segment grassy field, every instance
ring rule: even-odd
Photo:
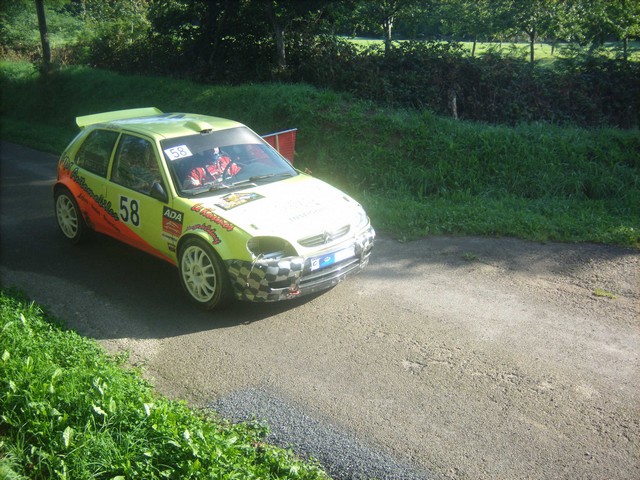
[[[65,68],[43,79],[29,63],[7,62],[0,63],[0,87],[3,93],[1,137],[59,154],[76,132],[75,116],[105,111],[153,105],[165,111],[187,111],[216,115],[241,121],[262,134],[293,127],[299,128],[295,165],[347,191],[365,205],[375,227],[404,241],[433,234],[511,236],[538,241],[597,242],[640,247],[640,132],[611,129],[590,130],[541,124],[521,125],[517,127],[492,126],[438,117],[428,113],[388,110],[339,94],[302,85],[269,84],[232,87],[203,85],[171,79],[120,75],[86,68]]]
[[[159,397],[137,372],[123,366],[125,358],[113,358],[106,355],[96,342],[59,327],[41,308],[15,293],[0,291],[0,479],[78,479],[101,478],[114,480],[175,478],[208,479],[214,478],[261,479],[327,479],[327,475],[315,464],[297,459],[291,452],[265,444],[266,427],[258,425],[230,424],[211,412],[189,410],[185,404]]]
[[[476,56],[491,52],[497,52],[514,56],[518,58],[529,59],[530,49],[529,43],[525,42],[477,42],[476,49]],[[542,42],[537,42],[534,46],[534,55],[535,59],[544,64],[549,64],[562,55],[563,50],[567,48],[569,44],[563,43],[559,43],[555,48],[550,44]],[[603,45],[605,51],[613,58],[618,55],[622,55],[622,42],[608,42]],[[640,41],[629,41],[629,59],[636,62],[640,61]],[[364,47],[383,44],[383,40],[378,39],[360,38],[348,38],[351,42]],[[474,42],[466,41],[459,42],[467,53],[471,54]]]

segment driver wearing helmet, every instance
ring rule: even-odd
[[[203,153],[204,163],[196,166],[188,172],[183,183],[183,188],[188,189],[192,189],[216,181],[225,171],[225,170],[232,161],[227,155],[221,155],[219,147],[216,147]],[[227,173],[232,176],[238,173],[240,169],[237,164],[232,164],[228,169]]]

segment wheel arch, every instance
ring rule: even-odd
[[[76,195],[73,191],[68,185],[61,181],[57,181],[54,185],[52,191],[54,200],[58,194],[62,192],[65,192],[69,194],[76,204],[78,208],[83,220],[89,229],[93,231],[93,229],[85,211],[81,206]]]
[[[216,229],[214,225],[210,227],[205,225],[206,228],[196,228],[186,229],[186,232],[181,236],[176,245],[176,255],[178,262],[181,250],[185,242],[190,238],[197,238],[203,241],[212,248],[212,249],[225,264],[227,260],[237,259],[251,260],[249,251],[246,248],[246,243],[250,237],[241,229],[235,228],[233,232],[227,232],[222,229]],[[206,232],[208,228],[212,232],[210,233]]]
[[[53,185],[53,187],[52,192],[54,196],[58,194],[60,192],[64,190],[68,191],[69,193],[73,194],[67,185],[62,182],[58,181]],[[74,197],[75,199],[75,194]]]
[[[215,245],[212,240],[211,236],[210,236],[204,232],[197,232],[193,231],[185,234],[180,237],[176,246],[176,258],[179,263],[180,259],[180,254],[182,249],[187,241],[191,239],[198,239],[202,241],[207,244],[218,257],[224,263],[223,257],[218,250],[219,245]]]

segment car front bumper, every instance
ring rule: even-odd
[[[275,260],[257,260],[253,262],[238,260],[230,260],[226,262],[229,275],[237,299],[259,302],[272,302],[291,299],[321,291],[333,287],[344,279],[361,271],[368,263],[375,237],[375,230],[370,227],[353,240],[340,244],[328,252],[322,252],[317,255],[288,257]]]

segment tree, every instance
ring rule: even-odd
[[[270,22],[273,29],[273,33],[276,47],[276,52],[277,64],[280,69],[285,69],[287,65],[286,60],[285,33],[285,26],[287,22],[287,16],[286,7],[281,3],[269,1],[266,4],[266,11]]]
[[[431,2],[430,1],[408,0],[361,0],[354,10],[353,17],[355,21],[360,27],[365,29],[372,28],[381,32],[384,40],[385,50],[385,55],[389,53],[391,46],[394,24],[399,17],[405,16],[409,16],[420,10],[427,9]]]
[[[504,5],[505,5],[504,14],[512,20],[513,27],[527,34],[529,39],[530,53],[530,62],[533,63],[535,59],[535,43],[538,38],[548,33],[557,10],[560,4],[564,3],[563,0],[505,0]]]
[[[317,30],[320,23],[326,12],[337,1],[307,0],[263,0],[255,3],[255,7],[260,8],[264,5],[272,30],[273,37],[276,48],[276,62],[279,69],[285,69],[287,65],[286,56],[286,49],[285,34],[287,30],[295,28],[298,32],[306,30]]]
[[[590,4],[591,16],[591,34],[592,39],[597,39],[601,42],[608,36],[614,36],[623,43],[623,58],[625,62],[628,61],[628,44],[629,38],[640,35],[640,0],[595,0]]]
[[[442,2],[440,7],[439,12],[443,26],[445,32],[450,33],[460,38],[470,36],[473,42],[471,55],[475,57],[477,42],[479,38],[486,38],[492,36],[495,30],[496,6],[496,2],[489,0],[478,0],[474,1],[464,0],[453,0],[446,2]]]
[[[558,3],[553,16],[550,20],[549,26],[547,34],[552,46],[552,55],[554,54],[556,43],[560,40],[571,42],[577,41],[580,42],[584,41],[585,35],[586,24],[585,20],[587,16],[586,12],[589,7],[589,3],[582,0],[571,0]]]
[[[35,0],[35,5],[38,19],[39,29],[43,55],[42,56],[42,63],[44,73],[49,73],[51,69],[51,53],[44,5],[44,0]]]
[[[246,54],[252,47],[254,57],[273,41],[275,62],[279,70],[287,69],[287,33],[317,32],[329,10],[338,1],[304,0],[156,0],[151,7],[151,20],[156,33],[166,32],[169,38],[184,39],[191,48],[189,54],[199,58],[212,67],[219,66],[221,60],[235,63],[243,58],[232,58],[232,51],[237,53],[242,51]]]
[[[224,37],[242,29],[238,27],[237,19],[241,17],[240,13],[247,2],[241,2],[229,0],[212,1],[208,0],[156,0],[150,5],[149,14],[149,19],[151,26],[151,34],[156,45],[162,45],[165,50],[178,52],[184,64],[194,65],[200,61],[209,68],[213,68],[221,63],[220,58],[224,56],[221,52]]]

